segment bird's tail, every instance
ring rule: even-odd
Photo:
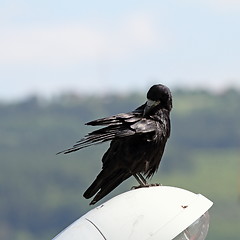
[[[90,186],[84,193],[83,196],[87,199],[91,198],[92,197],[96,194],[94,198],[90,203],[90,205],[93,205],[109,193],[119,185],[125,180],[131,176],[131,173],[125,170],[126,169],[122,169],[115,171],[111,172],[110,176],[109,174],[110,170],[105,169],[103,170],[102,170],[94,181]]]

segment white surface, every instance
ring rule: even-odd
[[[68,240],[66,239],[73,240],[86,240],[90,239],[95,240],[103,240],[105,239],[99,231],[94,224],[82,217],[83,218],[80,218],[73,223],[67,228],[53,239],[56,240]]]
[[[142,240],[153,240],[157,239],[166,240],[170,240],[174,238],[206,212],[212,206],[212,202],[200,194],[196,194],[179,188],[164,186],[143,188],[132,190],[117,196],[88,212],[53,239],[56,240],[76,240],[81,239],[88,240],[92,239],[100,240],[104,239],[113,240]]]

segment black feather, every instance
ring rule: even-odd
[[[112,116],[99,119],[86,123],[86,125],[97,126],[105,126],[105,127],[94,131],[88,134],[72,147],[59,153],[67,154],[95,144],[111,141],[110,146],[102,158],[103,165],[102,170],[94,181],[84,194],[84,198],[90,198],[96,195],[90,204],[94,204],[110,192],[130,176],[138,174],[142,174],[149,178],[155,173],[159,166],[164,150],[166,142],[170,135],[170,120],[169,116],[172,108],[172,97],[169,89],[163,85],[159,84],[151,87],[147,94],[149,101],[139,107],[135,110],[129,113],[123,113]],[[154,103],[151,107],[148,103]]]

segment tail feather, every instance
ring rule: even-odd
[[[104,171],[102,170],[98,175],[94,181],[90,186],[84,193],[83,196],[87,199],[91,198],[92,197],[98,192],[101,187],[102,183],[104,179]]]
[[[85,192],[83,195],[86,199],[90,198],[96,194],[96,195],[92,201],[90,203],[91,206],[100,200],[114,189],[119,185],[125,180],[131,176],[131,175],[132,174],[127,171],[122,169],[117,171],[112,172],[109,176],[105,176],[104,178],[104,170],[102,170],[95,180],[91,185]]]

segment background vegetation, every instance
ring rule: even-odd
[[[68,94],[46,100],[33,97],[20,102],[12,103],[0,103],[0,150],[1,154],[0,161],[0,239],[11,240],[50,239],[75,220],[90,209],[89,202],[83,198],[82,194],[100,170],[102,153],[106,150],[108,144],[101,145],[68,155],[54,155],[59,151],[69,147],[93,128],[84,125],[84,123],[93,119],[121,112],[131,111],[145,101],[145,95],[133,93],[127,95],[89,96],[83,96]],[[160,169],[152,181],[184,188],[204,195],[213,201],[214,205],[210,211],[211,221],[208,239],[215,240],[239,240],[240,208],[240,124],[240,92],[230,89],[220,94],[216,94],[204,91],[189,91],[177,90],[173,91],[174,107],[172,114],[172,133]],[[108,198],[126,190],[136,183],[134,179],[129,179],[113,192]]]

